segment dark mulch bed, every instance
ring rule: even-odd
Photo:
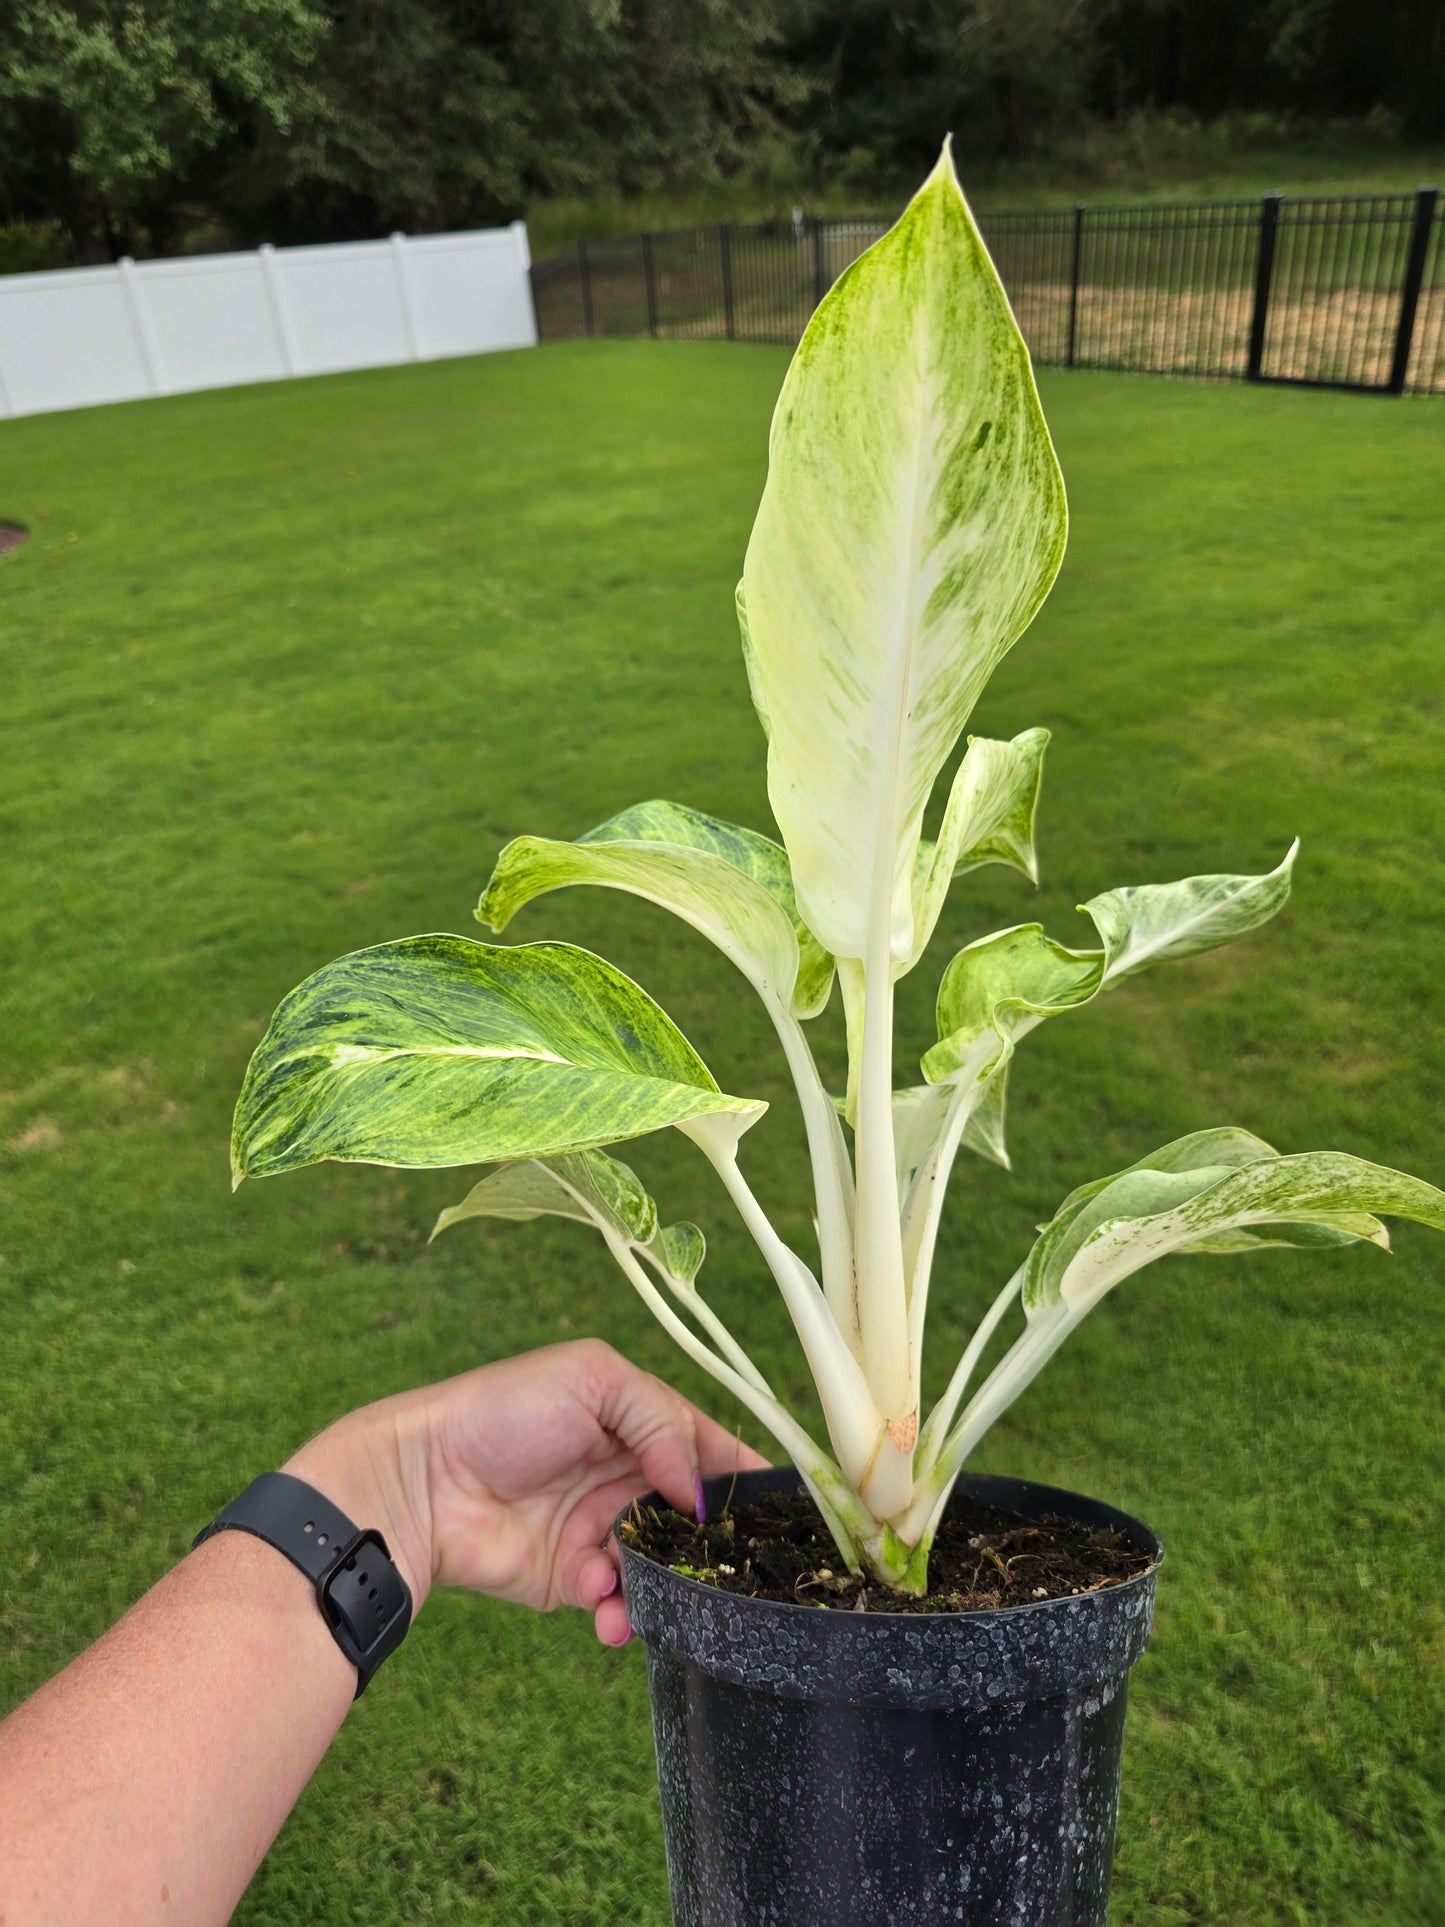
[[[924,1613],[994,1610],[1095,1591],[1146,1572],[1152,1560],[1111,1527],[1087,1527],[1063,1519],[1029,1520],[960,1498],[937,1534],[929,1560],[929,1593],[907,1598],[847,1572],[829,1533],[808,1494],[775,1493],[755,1504],[730,1507],[703,1525],[669,1509],[635,1508],[619,1530],[629,1545],[671,1569],[734,1594],[845,1610]]]

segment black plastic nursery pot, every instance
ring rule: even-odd
[[[675,1927],[1027,1927],[1101,1927],[1106,1922],[1129,1672],[1149,1638],[1161,1543],[1147,1527],[1111,1507],[1070,1492],[1010,1478],[964,1475],[957,1491],[1018,1516],[1112,1525],[1154,1562],[1144,1574],[1099,1591],[995,1611],[941,1614],[834,1611],[736,1596],[675,1573],[622,1542],[624,1588],[631,1622],[645,1644]],[[790,1468],[714,1479],[704,1486],[709,1511],[801,1485]]]

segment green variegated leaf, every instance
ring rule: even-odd
[[[923,1075],[934,1084],[962,1075],[977,1078],[987,1075],[1011,1051],[1014,1038],[1043,1018],[1090,1001],[1102,981],[1102,956],[1096,952],[1074,952],[1048,938],[1039,924],[1024,924],[983,938],[956,954],[941,981],[937,1009],[940,1040],[922,1059]]]
[[[324,1159],[423,1167],[501,1161],[579,1150],[713,1117],[744,1130],[766,1106],[720,1093],[707,1068],[664,1012],[631,979],[589,952],[561,943],[498,948],[441,933],[354,952],[319,971],[282,1001],[250,1063],[235,1114],[232,1149],[235,1177],[273,1174]]]
[[[517,1221],[528,1221],[545,1216],[557,1216],[588,1224],[593,1222],[592,1214],[562,1182],[545,1160],[523,1160],[503,1165],[475,1184],[460,1204],[442,1209],[430,1234],[431,1240],[458,1223],[483,1216]]]
[[[828,1001],[834,964],[798,918],[786,851],[764,836],[671,802],[653,801],[631,807],[573,843],[534,837],[517,838],[504,849],[476,911],[477,919],[500,933],[522,906],[546,891],[586,883],[620,889],[671,909],[712,941],[741,969],[761,995],[802,1016],[814,1016]]]
[[[628,1165],[596,1150],[545,1159],[531,1159],[505,1165],[478,1182],[460,1204],[442,1211],[433,1229],[432,1238],[459,1222],[483,1216],[523,1221],[543,1216],[558,1216],[608,1231],[645,1254],[680,1287],[692,1287],[707,1250],[702,1232],[687,1221],[660,1228],[653,1200]]]
[[[704,1235],[696,1225],[684,1221],[660,1229],[651,1243],[651,1253],[673,1280],[682,1285],[691,1286],[705,1258],[706,1248]]]
[[[1189,878],[1173,884],[1119,889],[1099,895],[1081,906],[1098,927],[1105,951],[1104,981],[1110,984],[1155,962],[1191,956],[1229,942],[1264,923],[1281,909],[1289,897],[1292,869],[1300,846],[1297,839],[1276,870],[1261,876],[1212,875]]]
[[[631,1243],[648,1244],[657,1232],[655,1204],[630,1167],[600,1151],[586,1151],[548,1159],[529,1159],[505,1165],[478,1182],[460,1204],[441,1211],[431,1234],[433,1238],[456,1223],[483,1216],[527,1221],[546,1214],[594,1225],[606,1224]]]
[[[1388,1246],[1388,1238],[1377,1214],[1402,1216],[1445,1230],[1445,1194],[1421,1180],[1338,1152],[1258,1157],[1239,1163],[1248,1142],[1246,1133],[1203,1133],[1180,1141],[1115,1177],[1076,1191],[1041,1235],[1027,1261],[1023,1286],[1024,1307],[1032,1320],[1059,1306],[1081,1316],[1118,1282],[1154,1259],[1173,1253],[1239,1251],[1265,1244],[1302,1244],[1309,1247],[1367,1240]]]
[[[1057,1223],[1065,1214],[1118,1179],[1135,1171],[1190,1172],[1208,1167],[1235,1168],[1280,1155],[1272,1145],[1240,1127],[1212,1127],[1169,1142],[1135,1165],[1074,1188],[1061,1203],[1052,1222]]]
[[[1153,963],[1197,954],[1247,933],[1276,913],[1287,899],[1297,842],[1276,870],[1262,876],[1203,876],[1165,885],[1126,888],[1101,895],[1080,907],[1095,920],[1105,944],[1101,951],[1073,951],[1052,941],[1037,924],[1024,925],[978,940],[956,956],[945,973],[938,1000],[939,1042],[924,1056],[922,1066],[926,1079],[979,1085],[979,1097],[965,1131],[964,1143],[1002,1162],[1007,1160],[1003,1137],[1004,1083],[1015,1042],[1046,1018],[1088,1003],[1099,991]]]
[[[993,934],[960,951],[946,970],[937,1001],[940,1041],[924,1056],[921,1067],[928,1081],[968,1104],[961,1142],[974,1153],[1011,1169],[1004,1134],[1008,1069],[1016,1040],[1046,1017],[1088,1001],[1099,987],[1102,960],[1098,953],[1073,952],[1047,938],[1040,925],[1030,924]],[[941,1124],[948,1102],[933,1114]]]
[[[769,795],[788,848],[802,917],[833,956],[866,958],[870,931],[887,935],[895,964],[914,956],[913,887],[923,812],[933,786],[993,669],[1042,604],[1061,562],[1067,529],[1064,493],[1023,341],[945,153],[898,223],[843,274],[811,318],[773,416],[769,475],[744,565],[745,640],[754,699],[769,731]]]
[[[1389,1250],[1389,1231],[1379,1219],[1370,1214],[1345,1212],[1306,1223],[1288,1223],[1282,1226],[1240,1227],[1196,1239],[1178,1249],[1190,1255],[1216,1255],[1251,1252],[1264,1248],[1335,1249],[1361,1242],[1371,1242]]]
[[[1031,728],[1008,742],[972,737],[952,785],[938,842],[919,845],[914,888],[914,931],[911,964],[921,955],[935,927],[953,877],[990,862],[1011,864],[1037,883],[1034,823],[1049,731]]]

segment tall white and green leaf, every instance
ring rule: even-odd
[[[898,223],[842,276],[811,318],[773,415],[768,478],[745,560],[741,606],[750,685],[768,735],[769,796],[789,854],[800,915],[827,951],[842,962],[856,1052],[858,1182],[855,1248],[859,1341],[889,1439],[867,1495],[889,1517],[916,1433],[891,1120],[891,980],[920,950],[915,900],[923,815],[934,785],[994,667],[1037,612],[1062,561],[1067,519],[1063,486],[1038,401],[1027,351],[945,153]],[[918,908],[935,914],[938,892],[926,867]]]
[[[914,954],[914,880],[923,813],[937,777],[998,661],[1035,615],[1060,567],[1066,536],[1065,495],[1023,341],[945,153],[899,222],[841,277],[810,320],[773,416],[768,477],[742,576],[748,662],[755,699],[769,731],[769,795],[789,853],[802,917],[831,955],[866,959],[880,922],[895,961]]]
[[[328,1158],[417,1168],[486,1162],[585,1149],[673,1125],[700,1128],[711,1118],[735,1134],[755,1120],[766,1106],[721,1092],[701,1059],[663,1011],[625,974],[585,950],[558,942],[499,948],[440,933],[355,952],[319,970],[281,1002],[250,1063],[232,1127],[234,1176],[269,1175]]]

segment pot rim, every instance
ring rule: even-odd
[[[1070,1489],[1005,1474],[963,1472],[953,1490],[975,1487],[1022,1487],[1047,1498],[1081,1501],[1091,1508],[1109,1515],[1152,1555],[1151,1564],[1128,1579],[1084,1592],[1016,1605],[940,1612],[876,1613],[867,1616],[921,1629],[984,1620],[1017,1622],[1028,1615],[1040,1615],[1090,1599],[1121,1599],[1142,1588],[1154,1586],[1166,1555],[1163,1541],[1151,1528],[1116,1506]],[[651,1503],[665,1509],[675,1509],[658,1491],[652,1490],[633,1499],[614,1519],[608,1538],[616,1542],[624,1557],[633,1558],[666,1575],[670,1583],[709,1598],[723,1600],[743,1611],[754,1609],[771,1613],[813,1616],[831,1610],[819,1604],[761,1598],[727,1590],[684,1574],[622,1540],[619,1528],[635,1508]],[[782,1489],[801,1487],[803,1480],[796,1468],[787,1464],[731,1474],[714,1475],[702,1481],[705,1490],[725,1480],[731,1486],[745,1479],[774,1478]],[[986,1492],[977,1494],[988,1504]]]

